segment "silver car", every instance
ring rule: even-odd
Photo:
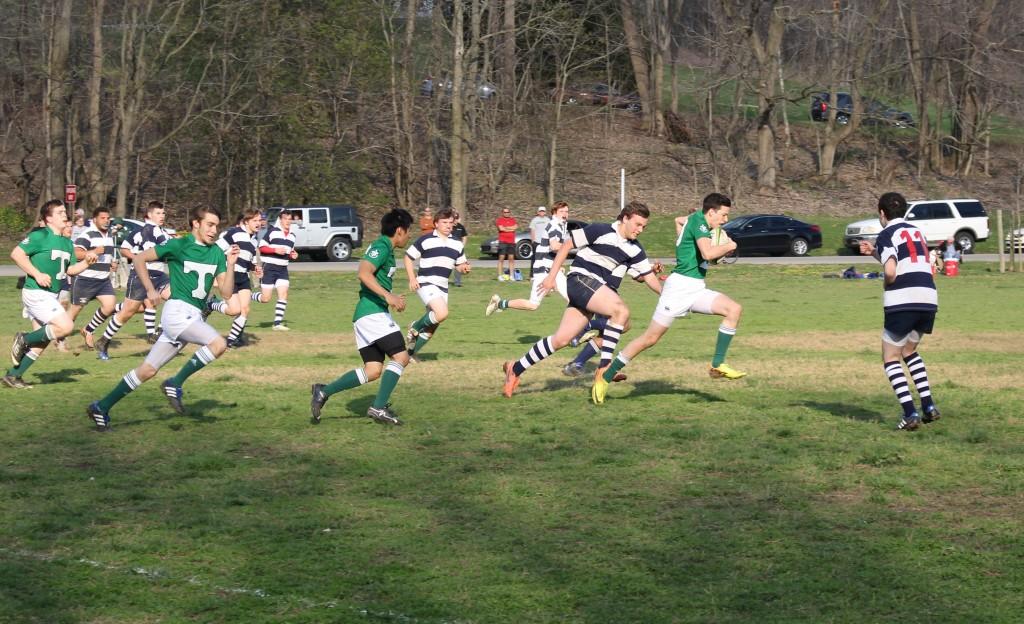
[[[534,251],[529,230],[517,232],[516,235],[515,244],[516,258],[524,260],[532,258]],[[496,237],[481,244],[481,254],[486,256],[497,257],[498,253],[498,239]],[[569,232],[586,226],[589,223],[579,220],[569,219],[567,223]],[[576,249],[570,250],[570,257],[574,257]]]

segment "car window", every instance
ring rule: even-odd
[[[976,217],[983,217],[988,216],[980,201],[962,201],[960,202],[954,202],[961,216],[965,218]]]
[[[330,208],[330,224],[333,226],[340,226],[353,224],[354,220],[352,217],[352,209],[347,206],[336,206]]]
[[[759,229],[763,228],[767,226],[767,219],[762,217],[758,218],[752,218],[748,220],[746,224],[744,224],[744,229]]]
[[[782,217],[771,217],[766,220],[768,229],[773,230],[785,229],[790,226],[789,219]]]
[[[327,208],[317,208],[308,210],[308,224],[325,224],[328,222],[327,217]]]

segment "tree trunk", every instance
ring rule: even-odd
[[[957,146],[956,157],[957,173],[962,177],[970,174],[981,132],[982,112],[984,107],[981,102],[976,71],[981,71],[985,55],[984,51],[995,6],[995,0],[984,0],[970,21],[966,44],[960,62],[956,64],[953,74],[954,84],[950,87],[955,90],[955,113],[953,119],[952,134]]]
[[[506,104],[507,109],[514,114],[516,105],[516,0],[504,0],[503,17],[503,28],[501,50],[501,97]],[[493,6],[491,10],[497,10]]]
[[[450,119],[450,155],[451,207],[457,212],[462,213],[465,209],[465,182],[466,176],[464,158],[464,144],[465,122],[463,118],[464,51],[464,0],[453,0],[452,6],[453,14],[452,32],[453,36],[453,59]]]
[[[65,178],[65,170],[71,154],[66,148],[67,142],[67,128],[69,121],[69,89],[68,91],[72,0],[55,0],[53,13],[48,40],[49,45],[47,58],[46,99],[44,106],[47,135],[46,198],[63,198],[63,185],[71,180]]]
[[[644,47],[634,14],[633,2],[629,0],[620,0],[623,27],[642,110],[642,120],[649,129],[653,129],[652,115],[655,115],[651,91],[650,70],[644,54]]]

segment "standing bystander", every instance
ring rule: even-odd
[[[515,276],[514,268],[515,254],[515,243],[517,223],[516,219],[512,217],[510,209],[506,208],[501,210],[501,215],[495,222],[498,232],[498,281],[513,281]],[[503,273],[503,264],[507,260],[507,270]]]

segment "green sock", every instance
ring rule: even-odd
[[[712,361],[712,367],[716,367],[722,364],[725,360],[727,351],[732,339],[736,332],[736,328],[729,328],[721,325],[719,329],[716,345],[714,357]]]
[[[169,380],[176,386],[182,386],[189,377],[216,359],[209,347],[204,346],[195,352],[195,353],[176,375]]]
[[[391,395],[398,383],[404,367],[394,362],[389,363],[381,377],[380,387],[372,406],[379,409],[386,406]]]
[[[416,353],[420,352],[421,348],[429,341],[433,334],[425,332],[421,332],[418,336],[415,344],[413,349],[412,349],[411,353]]]
[[[428,311],[425,315],[416,321],[413,325],[413,329],[418,332],[421,332],[425,328],[429,326],[433,323],[430,317],[431,313]]]
[[[603,379],[607,382],[611,382],[616,374],[630,361],[620,353],[612,362],[608,369],[603,374]]]
[[[354,369],[346,373],[323,388],[324,393],[328,396],[353,388],[357,387],[365,383],[365,372],[361,369]]]
[[[110,393],[98,402],[99,406],[104,412],[108,412],[114,405],[133,390],[130,384],[123,378]]]
[[[24,339],[26,344],[31,347],[39,347],[47,344],[50,340],[46,333],[46,324],[38,329],[29,333],[25,334]]]
[[[501,299],[498,308],[499,309],[503,310],[508,308],[509,304],[509,300],[507,299]]]
[[[35,352],[29,351],[24,356],[19,366],[10,368],[6,374],[13,377],[21,377],[35,362],[38,356]]]

